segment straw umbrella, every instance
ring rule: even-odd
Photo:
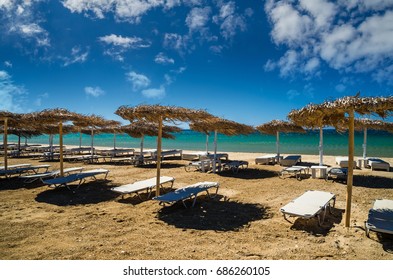
[[[202,132],[207,134],[212,131],[214,131],[214,150],[213,171],[215,174],[216,170],[216,163],[217,157],[216,159],[217,149],[217,133],[221,133],[230,136],[243,134],[246,135],[254,132],[254,128],[250,126],[225,119],[217,117],[213,117],[208,120],[199,120],[191,123],[190,126],[191,130]]]
[[[58,125],[59,131],[60,160],[60,176],[64,176],[63,153],[63,124],[69,121],[76,121],[82,116],[76,113],[75,113],[63,108],[56,108],[54,109],[47,109],[37,112],[26,114],[22,117],[27,121],[29,121],[37,125]]]
[[[144,140],[144,136],[158,136],[158,128],[157,124],[144,121],[145,120],[137,120],[127,125],[121,126],[121,131],[129,135],[134,138],[141,138],[140,147],[140,161],[143,162],[143,152]],[[163,125],[162,130],[162,138],[172,139],[176,138],[170,133],[179,132],[182,130],[175,126]]]
[[[290,122],[278,120],[273,120],[269,122],[258,126],[255,128],[260,132],[271,135],[276,135],[276,142],[277,156],[276,156],[279,161],[280,157],[280,132],[288,133],[292,132],[305,133],[305,131],[302,127]]]
[[[329,121],[334,126],[339,129],[342,128],[343,122],[346,122],[346,126],[349,130],[348,151],[348,169],[347,188],[346,209],[345,226],[349,228],[350,222],[350,218],[353,180],[354,142],[354,117],[355,113],[362,115],[369,114],[376,114],[383,118],[384,118],[392,114],[393,110],[393,96],[385,97],[359,97],[359,93],[355,96],[349,96],[337,99],[333,101],[327,101],[318,105],[309,105],[299,110],[293,110],[288,116],[291,120],[300,125],[306,120],[312,124],[320,124],[320,119]]]
[[[86,115],[81,117],[76,121],[74,123],[75,126],[79,127],[80,131],[81,132],[85,134],[90,134],[91,136],[91,156],[95,155],[94,154],[94,134],[97,133],[113,132],[116,128],[120,126],[120,122],[112,120],[107,120],[100,116],[93,114],[91,115]]]
[[[363,138],[363,146],[362,144],[363,150],[363,160],[366,159],[367,155],[367,135],[368,129],[380,130],[393,132],[393,123],[384,122],[380,120],[373,120],[366,118],[362,118],[364,119],[355,119],[354,124],[355,130],[363,130],[364,137]]]
[[[212,115],[203,110],[197,110],[180,107],[169,106],[155,105],[142,105],[134,107],[121,106],[117,109],[115,113],[124,119],[126,119],[132,122],[136,120],[143,120],[157,124],[158,128],[157,147],[157,165],[156,188],[156,195],[159,195],[160,178],[161,156],[162,136],[162,132],[163,122],[171,122],[173,123],[177,121],[185,122],[189,122],[194,121],[200,119],[208,119],[213,117]]]
[[[21,114],[14,113],[6,111],[0,111],[0,121],[3,121],[4,125],[3,129],[4,133],[3,139],[4,159],[4,169],[7,170],[8,166],[8,125],[13,126],[18,124],[21,120]]]

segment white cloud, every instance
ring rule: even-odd
[[[336,13],[337,13],[336,6],[336,5],[330,2],[323,0],[300,0],[300,5],[305,9],[314,17],[316,26],[318,28],[323,28],[330,25],[332,20],[333,20]]]
[[[190,31],[199,30],[203,29],[205,27],[209,20],[211,11],[210,7],[206,7],[202,8],[193,8],[188,14],[186,19],[186,23]]]
[[[41,26],[42,20],[36,10],[38,3],[44,0],[25,1],[19,0],[14,1],[0,0],[0,11],[4,13],[0,27],[0,31],[5,35],[17,35],[24,39],[29,44],[25,46],[26,48],[45,47],[51,46],[50,45],[49,33]]]
[[[7,10],[11,9],[13,5],[13,1],[11,0],[0,0],[0,9],[7,9]]]
[[[4,65],[9,68],[12,68],[13,65],[12,64],[10,61],[4,61]]]
[[[188,45],[190,41],[190,39],[188,35],[184,35],[184,36],[174,33],[166,33],[164,36],[164,47],[170,48],[182,53],[186,52],[188,49]]]
[[[292,75],[296,69],[296,65],[298,65],[299,61],[299,56],[297,52],[292,50],[290,50],[286,52],[284,56],[280,58],[278,64],[280,68],[280,75],[283,77],[287,77]]]
[[[64,66],[68,66],[72,64],[79,63],[84,63],[87,59],[89,54],[89,50],[83,51],[80,47],[76,46],[72,48],[70,57],[61,57],[62,60],[64,60]]]
[[[160,52],[161,53],[157,54],[154,61],[159,64],[167,65],[168,64],[174,64],[174,59],[167,57],[164,53]]]
[[[88,16],[94,16],[100,19],[105,18],[105,14],[110,12],[114,14],[117,19],[121,21],[126,21],[134,23],[140,22],[142,16],[147,12],[152,9],[157,7],[170,8],[178,4],[178,2],[173,0],[168,2],[161,0],[64,0],[62,3],[64,7],[65,7],[74,13],[82,13]]]
[[[221,3],[219,15],[213,17],[213,21],[220,26],[221,34],[225,39],[229,39],[233,38],[238,30],[243,31],[246,29],[246,25],[245,21],[244,16],[236,13],[235,1],[231,1],[226,3]],[[249,14],[249,10],[246,10],[246,15]]]
[[[296,45],[301,45],[305,38],[308,34],[312,24],[312,21],[308,15],[302,15],[293,7],[289,4],[285,3],[280,3],[269,12],[270,18],[273,24],[273,28],[271,33],[274,40],[276,44],[287,44],[291,46]]]
[[[145,97],[150,98],[162,98],[166,95],[166,91],[164,87],[162,86],[159,88],[151,88],[143,90],[142,89],[142,93]]]
[[[97,97],[101,96],[105,94],[105,91],[103,90],[99,87],[94,87],[88,86],[84,88],[85,94],[88,96]]]
[[[265,4],[265,10],[272,26],[271,35],[273,42],[278,46],[283,46],[287,47],[285,54],[276,61],[269,60],[265,65],[265,70],[270,71],[279,68],[281,76],[293,76],[299,73],[305,75],[319,75],[321,66],[325,65],[348,74],[355,73],[373,73],[374,79],[380,82],[390,80],[387,76],[375,73],[388,69],[392,65],[393,53],[393,1],[367,1],[363,0],[341,1],[314,0],[316,1],[301,0],[297,1],[287,0],[276,1],[268,0]]]
[[[150,47],[151,44],[146,42],[141,38],[137,37],[123,37],[120,35],[110,34],[112,35],[108,35],[100,37],[99,36],[99,41],[118,47],[125,48],[125,49],[130,48],[135,48],[133,49],[140,48],[145,48]]]
[[[143,74],[139,74],[133,71],[126,73],[126,76],[127,80],[131,82],[133,87],[133,91],[137,91],[148,87],[150,84],[150,79],[144,75]]]
[[[0,110],[3,110],[13,112],[24,112],[23,107],[25,103],[26,105],[25,99],[28,94],[24,87],[19,85],[15,85],[10,76],[6,71],[0,70]]]

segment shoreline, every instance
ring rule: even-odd
[[[219,150],[218,149],[217,153],[227,153],[230,160],[241,160],[250,161],[248,162],[255,165],[255,158],[259,156],[267,155],[276,154],[275,152],[270,153],[256,152],[230,152]],[[302,162],[314,163],[314,165],[319,165],[319,154],[298,154],[302,156]],[[347,156],[347,154],[338,155],[334,155],[324,154],[323,159],[324,165],[331,166],[331,167],[336,166],[335,158],[341,156]],[[393,157],[377,157],[390,163],[391,167],[393,167]],[[94,146],[95,149],[104,150],[113,149],[113,147],[103,146]],[[116,147],[119,149],[126,149],[128,148],[133,149],[138,152],[141,149],[138,147]],[[199,152],[202,150],[190,150],[181,150],[185,153]],[[63,145],[67,148],[79,148],[79,145]],[[30,143],[30,145],[37,145],[48,146],[47,144],[37,143]],[[355,156],[354,159],[356,161],[362,158],[361,156]],[[281,153],[280,156],[292,155],[294,154]],[[83,145],[82,147],[86,148],[91,146]],[[155,148],[144,148],[147,149],[157,149]],[[213,153],[213,150],[208,152]]]

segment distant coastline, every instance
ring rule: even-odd
[[[233,152],[260,153],[276,153],[276,137],[272,135],[268,135],[256,133],[250,135],[226,136],[218,133],[217,149],[220,151]],[[313,130],[305,134],[291,133],[280,133],[280,152],[284,154],[303,154],[314,155],[318,154],[319,138],[319,131]],[[174,134],[175,140],[163,139],[163,149],[206,150],[206,135],[201,133],[190,130],[185,130]],[[381,131],[376,131],[368,130],[367,147],[368,156],[393,157],[393,134]],[[348,140],[347,133],[338,133],[333,129],[324,129],[324,155],[346,155],[348,148]],[[114,147],[114,140],[116,137],[116,147],[121,148],[127,147],[140,148],[140,139],[131,137],[125,134],[118,134],[115,138],[113,134],[96,134],[94,137],[94,145],[105,147]],[[363,132],[357,131],[355,134],[355,156],[362,156]],[[66,134],[63,139],[65,145],[79,146],[80,142],[80,134]],[[26,140],[31,144],[36,143],[45,144],[49,143],[49,135],[42,135]],[[144,148],[156,148],[156,137],[145,137],[144,142]],[[82,135],[82,146],[91,146],[91,139],[90,135]],[[214,147],[213,142],[214,136],[212,133],[209,137],[209,150],[213,151]],[[10,143],[18,141],[17,137],[9,134],[8,139]],[[54,135],[54,143],[58,143],[58,135]],[[25,143],[24,137],[20,142]],[[1,134],[0,139],[2,143],[2,135]]]

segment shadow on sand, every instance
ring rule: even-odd
[[[276,177],[278,176],[278,172],[268,170],[252,168],[248,168],[243,170],[239,170],[238,173],[234,173],[230,170],[225,170],[217,173],[219,176],[243,179],[260,179]]]
[[[82,184],[79,188],[72,186],[69,189],[65,187],[61,187],[54,189],[49,189],[42,192],[38,194],[35,200],[38,202],[47,203],[59,206],[79,205],[90,204],[94,204],[102,202],[112,200],[119,195],[109,189],[109,187],[105,181],[96,181]]]
[[[178,228],[202,230],[227,231],[236,231],[246,226],[253,221],[269,218],[267,211],[269,209],[262,205],[256,204],[243,203],[232,201],[222,201],[215,200],[201,201],[202,195],[198,200],[197,204],[192,208],[185,208],[180,202],[172,206],[162,208],[157,215],[158,219],[163,221]]]
[[[363,175],[354,175],[353,180],[353,185],[357,187],[361,187],[379,189],[393,189],[393,179],[391,178],[377,176]]]
[[[319,226],[317,218],[306,219],[296,218],[290,229],[305,231],[315,236],[326,236],[336,223],[337,224],[341,223],[344,211],[344,210],[335,208],[331,209],[331,213],[327,213],[323,223]]]

